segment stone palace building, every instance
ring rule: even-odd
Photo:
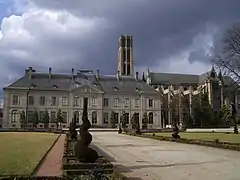
[[[145,72],[140,79],[138,72],[134,72],[133,49],[132,36],[120,36],[118,44],[118,69],[116,75],[102,75],[98,69],[95,73],[91,70],[73,70],[68,74],[57,74],[53,73],[50,67],[48,73],[41,73],[30,67],[25,70],[25,74],[19,79],[8,86],[4,88],[4,106],[2,127],[20,127],[20,112],[24,111],[28,120],[32,119],[34,111],[38,111],[41,119],[46,108],[49,111],[51,126],[54,126],[58,110],[61,109],[66,127],[76,113],[79,118],[79,124],[81,124],[81,116],[83,105],[83,98],[87,97],[89,101],[88,105],[90,122],[94,125],[102,127],[109,127],[111,114],[114,112],[118,124],[122,113],[125,112],[128,118],[127,123],[130,127],[131,118],[134,113],[140,121],[141,128],[143,115],[146,112],[148,116],[148,128],[162,128],[172,123],[173,117],[173,111],[177,111],[178,119],[181,124],[186,108],[191,114],[191,105],[192,97],[200,93],[208,93],[209,101],[215,110],[219,109],[223,103],[228,103],[233,100],[237,102],[235,95],[230,98],[224,94],[224,86],[228,83],[230,78],[222,78],[221,73],[217,75],[214,69],[202,75],[195,75],[160,73],[151,72],[149,68],[147,72]]]

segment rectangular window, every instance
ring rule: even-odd
[[[115,113],[114,115],[115,123],[118,124],[119,120],[119,113]]]
[[[135,99],[135,106],[137,109],[140,105],[140,100],[139,99]]]
[[[45,111],[39,111],[39,117],[40,121],[42,121],[44,117]]]
[[[27,120],[28,122],[32,122],[34,117],[34,113],[36,112],[33,111],[28,111],[27,114]]]
[[[51,106],[56,106],[56,97],[51,97]]]
[[[119,98],[114,98],[114,107],[118,107],[119,105]]]
[[[68,97],[62,97],[62,106],[68,106]]]
[[[153,99],[149,99],[148,104],[149,107],[153,107]]]
[[[43,106],[45,105],[45,96],[41,96],[40,99],[40,105]]]
[[[103,105],[104,107],[108,107],[108,98],[104,98],[103,101]]]
[[[98,98],[94,97],[92,99],[92,107],[96,107],[97,105],[97,99]]]
[[[16,105],[20,104],[19,97],[18,95],[13,95],[12,104],[12,105]]]
[[[79,106],[80,103],[79,102],[80,98],[78,97],[74,97],[74,106],[77,106],[75,107]]]
[[[62,112],[63,119],[63,123],[67,123],[67,114],[68,116],[67,112]]]
[[[125,113],[125,118],[126,124],[129,124],[129,113]]]
[[[129,98],[125,98],[124,101],[124,107],[129,107]]]
[[[107,112],[103,114],[103,120],[104,122],[102,123],[107,124],[108,124],[108,113]]]
[[[54,123],[56,120],[56,112],[55,111],[51,111],[50,118],[52,123]]]
[[[140,121],[140,114],[139,113],[135,113],[135,117],[138,123],[139,122],[140,124],[139,119]]]
[[[33,96],[29,96],[28,99],[28,104],[30,105],[34,105],[34,97]]]

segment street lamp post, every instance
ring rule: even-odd
[[[27,88],[26,99],[26,116],[25,114],[26,120],[27,125],[28,123],[28,115],[29,101],[29,93],[31,89],[31,87],[35,87],[36,86],[32,84]]]
[[[29,96],[30,86],[27,90],[26,97],[26,116],[25,114],[26,118],[26,122],[28,125],[28,112],[29,100]]]

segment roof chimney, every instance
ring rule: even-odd
[[[30,79],[32,79],[33,68],[31,67],[29,67],[27,71],[28,77]]]
[[[142,81],[145,82],[146,82],[145,75],[143,71],[142,77]]]
[[[97,72],[96,77],[98,81],[100,78],[100,73],[99,69],[97,69]]]
[[[72,68],[72,79],[74,79],[74,68]]]
[[[135,80],[138,80],[138,72],[136,72],[135,75]]]
[[[51,79],[52,75],[52,69],[53,68],[49,67],[49,79]]]

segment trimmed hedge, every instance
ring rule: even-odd
[[[144,134],[140,135],[133,133],[127,133],[125,134],[132,136],[130,135],[141,137],[154,139],[162,141],[168,141],[182,143],[188,144],[192,144],[206,146],[218,148],[234,150],[240,151],[240,143],[233,143],[225,142],[221,142],[217,139],[214,141],[197,140],[195,139],[187,139],[185,138],[175,139],[171,137],[161,136],[156,136],[154,132],[152,135],[150,135]]]

